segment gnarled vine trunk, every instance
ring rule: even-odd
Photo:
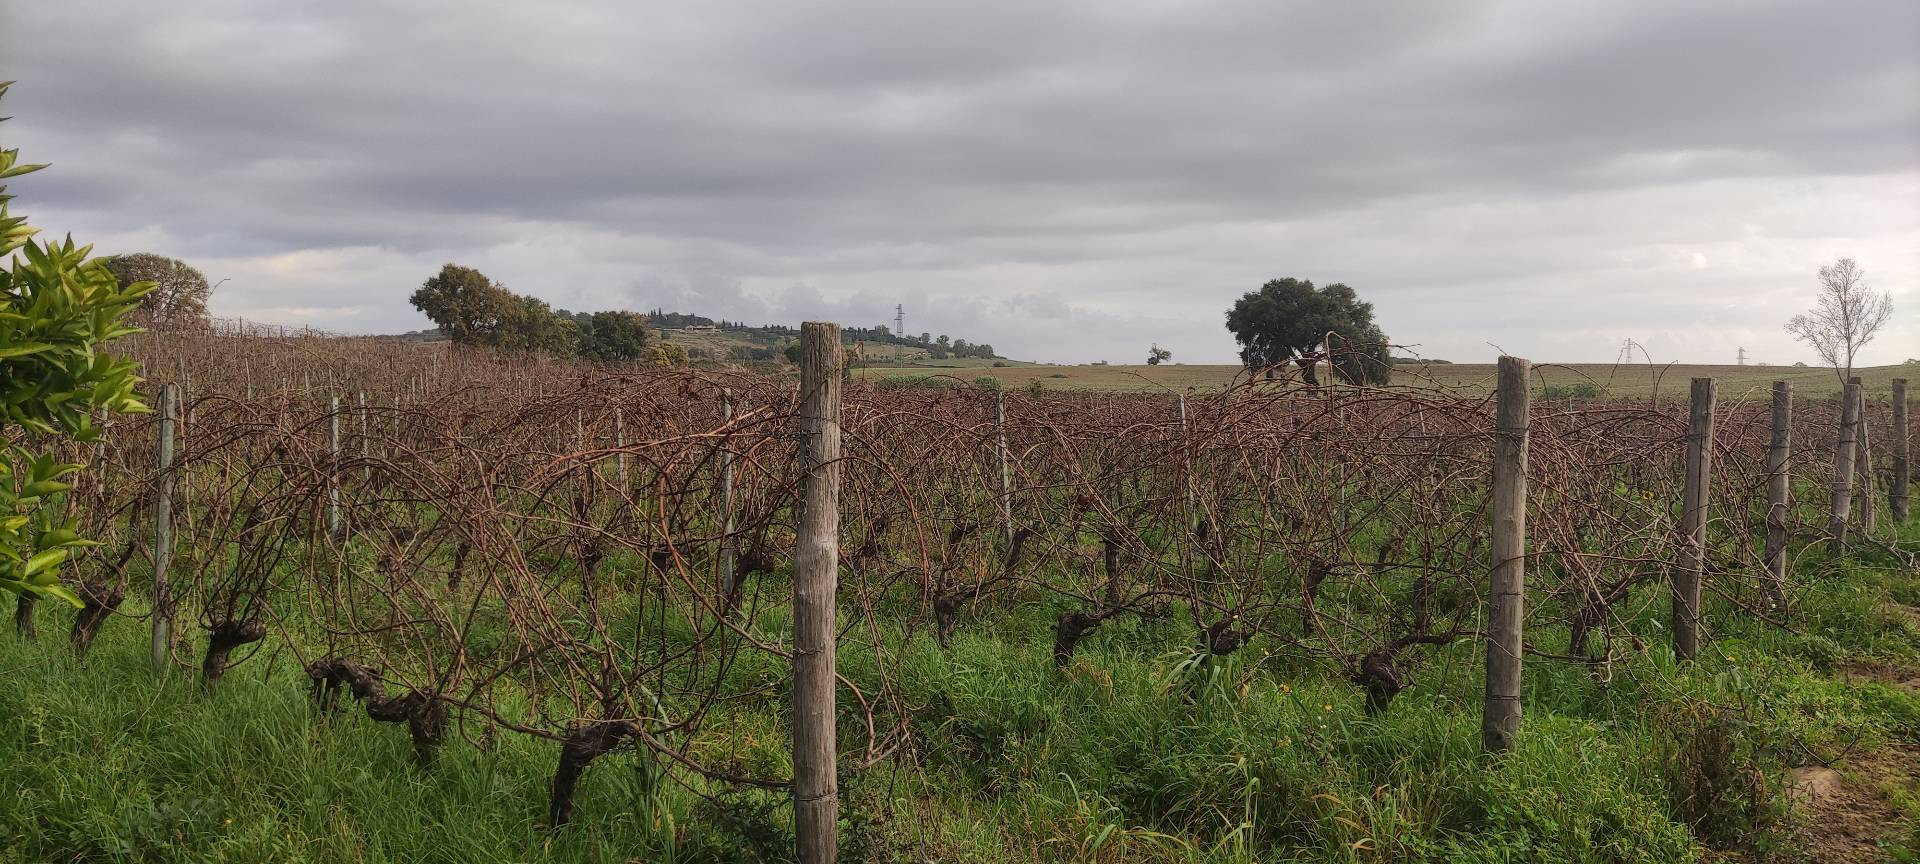
[[[70,642],[73,650],[77,655],[86,656],[106,619],[115,612],[124,600],[125,588],[116,581],[107,583],[88,581],[80,586],[77,592],[82,598],[83,606],[76,616],[70,632]]]
[[[17,598],[15,613],[15,624],[18,634],[26,639],[33,639],[37,636],[34,619],[34,613],[38,598],[28,594],[22,594]]]
[[[447,717],[445,703],[434,693],[412,690],[397,696],[387,696],[379,672],[346,658],[328,657],[309,664],[306,668],[311,684],[312,697],[322,710],[332,710],[337,707],[340,691],[344,690],[364,704],[369,718],[379,722],[407,722],[414,749],[416,762],[421,768],[432,764],[437,747],[443,742]]]
[[[1069,612],[1061,615],[1056,623],[1053,650],[1053,658],[1057,668],[1063,669],[1070,664],[1078,643],[1085,634],[1099,627],[1106,617],[1101,614],[1092,614],[1081,612]]]
[[[210,629],[209,641],[202,663],[201,678],[203,688],[210,691],[216,687],[228,667],[231,654],[236,648],[262,640],[267,635],[264,621],[254,619],[243,622],[224,622]]]
[[[578,727],[568,734],[563,744],[550,795],[549,825],[554,829],[567,823],[572,816],[574,794],[581,776],[592,761],[616,748],[626,739],[637,733],[637,727],[628,720],[595,723]]]

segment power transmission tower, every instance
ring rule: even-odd
[[[1737,365],[1743,366],[1746,365],[1747,355],[1743,346],[1738,348],[1737,359]]]
[[[896,336],[904,336],[904,313],[902,304],[896,304],[895,328],[894,329]]]

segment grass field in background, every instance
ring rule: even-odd
[[[1716,365],[1578,364],[1535,363],[1535,383],[1547,387],[1593,383],[1615,398],[1685,397],[1692,377],[1715,377],[1722,399],[1766,399],[1772,380],[1791,381],[1796,396],[1812,398],[1838,393],[1840,381],[1832,369],[1813,367]],[[1231,365],[1100,365],[992,367],[988,360],[961,366],[867,366],[856,373],[869,379],[948,376],[966,384],[983,375],[995,378],[1008,389],[1027,388],[1036,380],[1043,388],[1060,390],[1201,392],[1217,390],[1247,378],[1242,367]],[[1493,364],[1398,365],[1394,385],[1450,388],[1467,397],[1490,394],[1496,370]],[[1855,369],[1870,395],[1887,396],[1896,376],[1920,381],[1920,365],[1896,365]]]

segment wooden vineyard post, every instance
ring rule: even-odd
[[[1788,530],[1787,523],[1790,504],[1791,481],[1790,468],[1792,399],[1790,381],[1775,381],[1772,386],[1771,441],[1768,453],[1767,469],[1769,474],[1765,556],[1769,597],[1776,609],[1784,606],[1788,558],[1787,553]]]
[[[1685,483],[1683,497],[1680,561],[1672,577],[1672,622],[1675,654],[1681,660],[1694,660],[1698,651],[1702,580],[1705,560],[1706,526],[1711,487],[1716,390],[1713,378],[1694,378],[1691,385],[1689,427],[1685,459]]]
[[[1860,524],[1863,534],[1871,535],[1877,523],[1876,480],[1873,464],[1870,416],[1866,391],[1863,385],[1857,397],[1859,401],[1855,458],[1856,485],[1854,491],[1860,500],[1859,509]],[[1851,382],[1858,383],[1860,379],[1853,378]]]
[[[1005,428],[1005,390],[996,390],[996,414],[995,419],[996,441],[996,452],[999,468],[999,505],[1003,526],[1003,535],[1007,550],[1011,553],[1014,536],[1013,520],[1011,510],[1011,491],[1010,470]]]
[[[837,858],[837,809],[835,688],[839,510],[838,499],[842,468],[840,415],[842,348],[838,324],[808,321],[802,325],[800,378],[801,510],[797,518],[793,577],[794,603],[794,688],[792,702],[795,824],[799,864],[832,864]]]
[[[330,397],[329,454],[330,458],[328,472],[328,536],[338,537],[341,530],[339,472],[341,453],[340,424],[339,420],[340,402],[339,396],[335,394]]]
[[[180,374],[181,380],[177,386],[174,428],[174,444],[176,451],[193,439],[195,429],[191,380],[185,369],[182,360]],[[176,480],[182,511],[190,525],[191,520],[193,487],[190,466],[184,469],[184,483]]]
[[[1835,446],[1834,469],[1831,488],[1832,496],[1828,534],[1833,554],[1839,555],[1844,553],[1850,510],[1856,428],[1859,424],[1859,385],[1857,381],[1846,384],[1841,400],[1839,438]]]
[[[369,416],[366,407],[366,395],[364,390],[359,390],[356,395],[357,412],[359,423],[359,454],[363,461],[363,479],[370,484],[372,477],[372,463],[370,456]]]
[[[1348,480],[1347,456],[1345,450],[1336,452],[1335,463],[1338,510],[1338,528],[1342,543],[1351,543],[1353,538],[1351,532],[1351,519],[1352,503]],[[1341,399],[1341,405],[1336,411],[1336,427],[1342,429],[1347,428],[1347,413],[1345,409],[1344,395],[1337,395],[1332,383],[1334,377],[1332,363],[1328,363],[1328,377],[1329,385],[1325,390],[1328,400]]]
[[[1892,518],[1898,526],[1904,527],[1910,517],[1909,488],[1912,472],[1909,415],[1907,396],[1907,379],[1902,378],[1892,380],[1893,414],[1893,475],[1889,492],[1889,501]]]
[[[172,509],[175,424],[178,418],[180,393],[177,385],[169,383],[163,386],[160,394],[157,485],[155,501],[155,529],[153,564],[150,658],[155,669],[165,671],[170,654],[172,605],[168,575],[168,570],[172,541]]]
[[[720,455],[721,511],[721,535],[719,555],[719,587],[724,602],[730,604],[734,593],[735,557],[733,534],[735,527],[734,455],[729,439],[723,445]],[[730,389],[722,388],[722,413],[723,425],[731,424],[733,416],[733,408]]]
[[[1186,470],[1186,476],[1183,484],[1185,493],[1187,530],[1192,533],[1198,530],[1198,518],[1194,480],[1192,472],[1192,456],[1189,451],[1183,458],[1183,466]],[[1188,444],[1187,435],[1189,428],[1187,404],[1184,394],[1178,394],[1177,399],[1179,426],[1183,451]]]
[[[621,491],[621,498],[625,499],[627,492],[628,477],[626,459],[624,451],[624,428],[623,415],[620,408],[615,407],[613,413],[616,454],[615,458],[616,470],[616,480]]]
[[[1482,743],[1486,752],[1503,753],[1513,750],[1521,717],[1521,701],[1527,484],[1527,453],[1529,429],[1529,360],[1504,356],[1499,359],[1492,478],[1491,572],[1489,585],[1485,698],[1483,704]]]

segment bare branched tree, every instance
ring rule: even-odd
[[[1825,364],[1835,369],[1843,386],[1850,375],[1857,352],[1871,341],[1892,315],[1892,305],[1889,293],[1874,294],[1866,285],[1865,273],[1852,258],[1841,258],[1832,265],[1819,269],[1820,290],[1815,307],[1807,313],[1796,315],[1785,327],[1798,338],[1811,345]]]

